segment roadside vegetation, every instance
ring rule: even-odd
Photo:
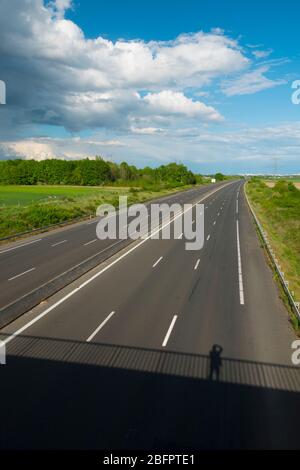
[[[142,169],[137,168],[124,162],[118,164],[106,161],[100,157],[96,157],[92,160],[88,159],[67,161],[67,160],[52,159],[40,161],[30,160],[8,160],[0,162],[0,184],[13,185],[35,185],[39,184],[54,185],[97,186],[107,185],[128,186],[137,186],[146,189],[160,190],[162,188],[170,188],[182,185],[201,183],[202,177],[193,173],[181,164],[172,163],[155,168],[146,167]]]
[[[77,218],[94,216],[96,209],[100,204],[106,203],[118,206],[118,199],[120,195],[127,195],[129,204],[140,202],[176,191],[176,188],[172,189],[162,189],[158,191],[153,191],[131,188],[109,188],[105,187],[92,190],[90,187],[66,187],[48,186],[42,187],[49,196],[34,201],[35,198],[39,198],[41,195],[39,186],[24,187],[0,186],[0,199],[2,199],[2,190],[5,189],[5,197],[7,200],[9,191],[11,191],[11,200],[21,200],[31,199],[33,202],[22,204],[2,206],[0,209],[0,238],[11,236],[23,232],[43,227]],[[180,189],[190,188],[192,186],[181,186]],[[34,192],[38,190],[37,194]]]
[[[263,180],[256,178],[252,178],[247,184],[247,193],[257,215],[268,235],[273,248],[279,261],[286,278],[290,283],[290,290],[294,291],[296,300],[300,301],[300,192],[292,182],[281,179],[272,187],[267,186]]]
[[[284,180],[289,183],[293,183],[296,187],[298,189],[300,189],[300,178],[291,178]],[[277,182],[281,181],[283,179],[276,180],[272,179],[268,179],[264,181],[268,187],[273,187],[275,186]]]
[[[141,202],[161,196],[171,192],[190,188],[197,184],[208,184],[212,179],[194,174],[183,165],[174,163],[164,165],[154,169],[149,167],[139,169],[124,162],[119,165],[96,157],[95,160],[80,160],[76,161],[54,160],[45,160],[40,162],[32,160],[10,160],[0,162],[0,238],[11,236],[23,232],[67,221],[72,219],[94,215],[97,207],[104,202],[117,206],[119,195],[127,195],[129,204]],[[220,173],[214,176],[218,182],[226,178]]]

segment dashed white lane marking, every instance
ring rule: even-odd
[[[194,270],[197,270],[200,262],[200,259],[198,259],[194,267]]]
[[[238,215],[239,209],[239,202],[237,198],[236,205],[236,212]]]
[[[6,339],[2,341],[2,345],[6,345],[8,344],[21,334],[39,321],[56,308],[65,302],[75,294],[88,285],[105,272],[136,250],[145,243],[149,240],[157,233],[161,231],[166,226],[173,222],[178,218],[176,217],[161,227],[154,230],[151,234],[117,258],[81,284],[49,307],[34,318],[11,334]],[[192,208],[198,204],[211,195],[212,194],[205,195],[199,200],[192,205]],[[215,192],[222,190],[225,186],[222,186],[222,187],[215,189]],[[191,209],[188,208],[184,213],[185,213]],[[229,185],[233,183],[228,183]]]
[[[63,240],[61,241],[51,245],[51,247],[55,247],[64,243],[68,241],[67,240]]]
[[[181,233],[178,238],[178,239],[182,239],[183,235],[183,233]]]
[[[237,242],[238,262],[238,270],[239,286],[240,304],[243,305],[244,305],[245,301],[244,300],[244,296],[243,277],[242,271],[241,254],[240,246],[239,227],[239,222],[237,219],[236,223],[237,237]]]
[[[208,242],[211,236],[210,233],[207,237],[207,240]]]
[[[104,326],[115,313],[113,310],[106,318],[98,327],[88,338],[86,341],[86,342],[90,342],[96,335]]]
[[[32,268],[27,270],[8,279],[8,281],[11,281],[21,276],[25,275],[25,274],[30,272],[36,269],[35,267]]]
[[[84,244],[84,246],[90,245],[91,244],[97,241],[99,239],[95,238],[97,239],[94,239]]]
[[[174,316],[168,330],[166,335],[162,344],[162,347],[166,347],[167,344],[172,331],[174,327],[175,323],[177,319],[177,315],[174,315]]]
[[[154,268],[160,263],[163,258],[163,256],[162,256],[153,264],[153,268]]]
[[[42,240],[43,239],[39,239],[26,243],[22,244],[11,248],[0,251],[0,254],[12,251],[17,249],[31,244],[36,243]]]
[[[218,214],[218,218],[220,216],[220,212],[218,212],[217,216]]]
[[[213,223],[214,227],[216,225],[216,221],[214,221]]]

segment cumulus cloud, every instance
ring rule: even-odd
[[[144,97],[144,101],[148,102],[148,108],[153,114],[166,115],[180,115],[195,118],[202,118],[208,121],[221,121],[222,119],[221,115],[212,107],[206,105],[198,101],[194,101],[186,97],[183,93],[170,90],[165,90],[158,93],[149,94]]]
[[[69,0],[56,0],[45,4],[40,0],[1,0],[0,29],[1,77],[8,84],[6,116],[2,119],[4,111],[0,117],[2,130],[6,122],[14,123],[15,128],[32,124],[46,124],[62,126],[73,133],[86,128],[129,128],[132,119],[160,112],[164,115],[169,114],[212,121],[220,120],[219,112],[199,101],[193,101],[185,96],[185,89],[192,86],[199,88],[222,76],[238,72],[248,65],[249,61],[236,41],[224,35],[221,30],[204,33],[183,34],[171,41],[120,40],[113,42],[102,37],[89,40],[75,23],[65,18],[65,12],[73,3]],[[148,92],[146,100],[140,97],[140,90]]]
[[[22,139],[15,141],[4,141],[0,143],[0,159],[4,159],[19,158],[41,160],[56,158],[70,159],[87,158],[93,158],[97,155],[109,155],[111,149],[125,147],[126,143],[116,140],[103,140],[96,135],[91,138],[80,138],[79,136],[71,138],[52,138],[46,137]]]
[[[257,92],[275,87],[286,83],[286,80],[280,79],[272,80],[268,78],[264,75],[269,70],[269,66],[263,66],[257,69],[247,72],[243,74],[237,78],[232,79],[224,80],[222,84],[222,89],[225,95],[228,96],[240,95],[257,93]]]
[[[51,9],[52,9],[54,15],[61,18],[64,16],[66,10],[70,9],[72,6],[72,0],[53,0],[48,3],[48,8]]]

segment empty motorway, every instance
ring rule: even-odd
[[[96,234],[96,223],[100,219],[96,218],[89,221],[86,221],[21,240],[21,241],[0,246],[0,289],[1,293],[0,304],[0,312],[17,300],[27,295],[35,289],[48,283],[87,261],[96,257],[105,258],[112,248],[118,249],[118,244],[124,244],[124,241],[112,240],[98,240]],[[213,186],[217,188],[219,184],[207,186],[169,195],[157,200],[168,204],[194,202],[203,194],[212,191]]]
[[[211,186],[174,195],[166,201],[186,203],[203,202],[205,214],[205,243],[200,251],[186,251],[184,235],[168,240],[136,240],[1,330],[0,339],[4,341],[7,353],[7,365],[0,366],[2,407],[0,426],[0,448],[7,449],[178,449],[299,448],[298,421],[300,410],[300,369],[291,364],[291,344],[296,338],[288,322],[288,317],[256,233],[244,195],[243,181],[235,181],[225,185]],[[1,303],[3,307],[82,260],[107,247],[110,242],[95,241],[95,223],[83,223],[73,227],[21,242],[0,250],[1,276]]]

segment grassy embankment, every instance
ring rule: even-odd
[[[279,261],[286,278],[290,283],[290,290],[294,291],[296,300],[300,301],[300,192],[293,183],[282,180],[278,181],[273,187],[269,187],[261,180],[254,178],[248,182],[246,191],[256,213],[261,223],[268,235],[270,242]],[[293,320],[294,326],[300,328],[295,318]]]
[[[297,188],[298,189],[300,189],[300,178],[288,178],[290,179],[286,180],[285,181],[293,183]],[[273,188],[278,181],[284,180],[284,178],[278,180],[274,180],[270,179],[265,180],[266,185],[269,187]]]
[[[0,186],[0,238],[13,235],[22,232],[65,221],[79,217],[88,217],[90,214],[95,215],[96,207],[104,203],[113,204],[116,208],[118,205],[118,199],[120,195],[127,195],[129,204],[146,201],[169,193],[190,188],[192,185],[180,186],[172,188],[128,188],[114,186],[110,187],[106,186],[102,187],[80,186],[58,186],[46,185],[24,186],[10,185],[12,186]]]

